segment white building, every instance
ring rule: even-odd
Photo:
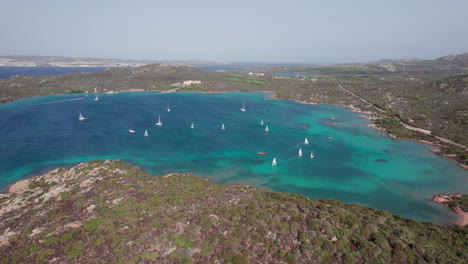
[[[188,81],[184,81],[182,85],[183,86],[198,85],[202,84],[201,83],[201,80],[186,80]]]

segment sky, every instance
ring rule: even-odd
[[[332,63],[364,62],[385,59],[419,58],[432,59],[447,55],[468,52],[468,0],[321,0],[184,0],[77,0],[73,1],[59,0],[0,0],[0,55],[32,55],[156,60],[202,60],[224,62]]]

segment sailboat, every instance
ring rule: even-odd
[[[313,151],[311,151],[310,158],[314,158]]]
[[[131,133],[135,133],[136,131],[132,129],[129,129],[130,134]]]
[[[266,133],[267,132],[269,132],[269,127],[267,125],[265,128]]]
[[[82,116],[81,112],[79,112],[79,120],[82,121],[86,119],[86,118]]]
[[[264,125],[264,121],[262,120],[261,119],[260,125]]]
[[[149,135],[147,130],[145,130],[144,136],[147,137]]]
[[[304,143],[305,144],[309,144],[309,142],[307,138],[305,138]]]
[[[96,96],[94,100],[97,101],[99,100],[99,98],[97,94],[96,95]]]
[[[158,122],[154,125],[158,126],[162,126],[162,122],[160,118],[160,116],[158,116]]]
[[[192,121],[190,128],[193,129],[194,127],[194,123]]]
[[[225,127],[224,122],[221,127],[222,130],[225,130]]]
[[[276,158],[274,158],[272,162],[273,167],[274,166],[277,165]]]
[[[246,111],[245,104],[245,102],[243,102],[243,105],[241,109],[240,110],[244,112]]]
[[[171,111],[169,103],[167,107],[167,112],[170,112]]]
[[[298,155],[299,157],[303,156],[302,149],[299,149]]]

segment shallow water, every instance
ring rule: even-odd
[[[467,172],[457,166],[454,161],[434,155],[429,150],[432,146],[410,141],[391,139],[377,131],[366,127],[370,123],[343,107],[332,105],[303,105],[292,101],[268,100],[267,93],[240,93],[222,94],[135,92],[137,93],[100,94],[100,101],[94,101],[94,96],[76,95],[64,95],[29,98],[0,106],[0,189],[28,175],[46,171],[56,167],[68,167],[80,162],[97,159],[119,159],[142,167],[154,175],[177,171],[190,172],[220,184],[242,183],[270,189],[275,191],[299,193],[314,198],[331,198],[385,209],[405,217],[440,223],[451,222],[456,215],[442,206],[428,201],[435,194],[445,192],[467,192]],[[269,133],[259,123],[262,118],[269,127]],[[160,114],[164,126],[154,126]],[[83,121],[78,120],[79,110],[87,118]],[[239,111],[244,100],[247,112]],[[271,161],[276,156],[278,166],[272,166]],[[298,158],[299,147],[305,155]],[[149,134],[148,138],[142,135],[146,128]],[[305,137],[309,138],[310,144],[303,144]],[[256,152],[266,152],[266,156],[259,156]],[[169,102],[172,112],[165,111]],[[137,131],[133,135],[128,132],[130,128]],[[313,149],[315,157],[311,160],[310,153]],[[226,124],[226,130],[220,129],[222,123]],[[196,126],[190,130],[191,121]]]

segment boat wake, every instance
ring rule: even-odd
[[[49,104],[59,103],[73,101],[82,100],[86,98],[82,97],[79,97],[81,98],[76,98],[64,100],[55,101],[40,103],[35,104],[31,104],[16,106],[15,106],[11,108],[20,107],[24,107],[33,106]]]

